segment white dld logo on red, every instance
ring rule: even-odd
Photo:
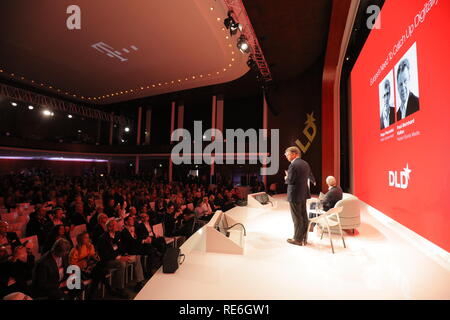
[[[409,184],[411,169],[410,170],[408,164],[405,165],[407,166],[403,169],[404,170],[399,172],[397,171],[389,171],[389,186],[402,189],[407,189]]]

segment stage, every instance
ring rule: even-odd
[[[336,254],[331,253],[331,245],[326,234],[322,241],[315,233],[309,233],[308,246],[304,247],[288,244],[285,240],[293,235],[293,227],[288,204],[285,195],[279,195],[277,208],[273,208],[269,205],[263,208],[236,207],[227,212],[235,220],[243,223],[247,230],[244,255],[206,253],[204,244],[205,232],[204,227],[198,231],[181,246],[181,251],[186,254],[186,259],[175,274],[163,274],[161,269],[152,277],[134,299],[140,300],[157,299],[202,299],[206,300],[213,299],[351,299],[450,299],[450,267],[449,254],[373,209],[364,205],[361,214],[361,225],[356,235],[344,234],[347,248],[344,248],[338,236],[332,235]]]

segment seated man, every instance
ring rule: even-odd
[[[34,271],[32,284],[33,288],[33,298],[62,299],[68,299],[69,297],[68,292],[64,292],[64,290],[68,276],[66,272],[68,265],[68,256],[71,246],[67,240],[63,239],[58,239],[54,244],[51,250],[44,254],[37,263]]]
[[[165,240],[163,236],[158,236],[154,233],[152,224],[150,222],[150,218],[148,214],[143,211],[140,215],[141,219],[141,223],[137,224],[136,231],[139,238],[144,245],[150,245],[156,248],[161,255],[165,254],[166,248],[166,244]]]
[[[130,256],[125,256],[121,242],[120,232],[118,232],[118,225],[115,218],[110,218],[106,223],[106,227],[107,231],[98,239],[97,245],[97,249],[100,259],[99,263],[101,267],[106,269],[115,270],[112,275],[112,288],[106,287],[111,293],[125,299],[129,297],[124,288],[124,284],[125,270],[127,266],[127,263],[132,262]]]
[[[323,211],[327,211],[334,207],[336,203],[340,200],[342,200],[343,194],[341,187],[337,186],[336,180],[334,176],[329,176],[326,178],[326,182],[328,186],[328,192],[321,198],[320,199],[320,207]],[[316,214],[310,213],[310,218]],[[313,205],[317,205],[314,203],[313,201]],[[312,206],[311,209],[315,209]]]
[[[135,268],[134,266],[135,277],[137,281],[137,284],[134,291],[139,291],[144,286],[143,268],[142,270],[141,256],[146,255],[150,257],[150,265],[154,266],[153,265],[156,259],[156,249],[146,243],[144,243],[142,239],[140,239],[136,230],[135,224],[135,220],[134,216],[129,215],[124,218],[124,227],[121,232],[121,241],[122,249],[124,253],[130,256],[134,256]],[[151,271],[147,269],[147,274],[151,274]]]
[[[327,211],[335,206],[336,203],[343,198],[343,192],[340,186],[337,186],[336,180],[334,176],[329,176],[326,178],[326,182],[328,186],[328,191],[325,195],[323,199],[321,201],[322,207],[324,211]]]

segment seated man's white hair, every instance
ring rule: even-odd
[[[328,176],[326,179],[326,183],[331,186],[336,186],[336,180],[334,176]]]

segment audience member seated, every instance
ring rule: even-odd
[[[67,271],[68,263],[68,256],[71,246],[67,240],[63,239],[58,239],[54,244],[50,251],[44,254],[37,263],[33,275],[32,294],[33,298],[44,298],[56,300],[69,299],[72,297],[66,287],[66,281],[68,277]],[[69,290],[73,293],[74,290]]]
[[[83,203],[76,203],[74,208],[74,212],[72,216],[70,217],[71,223],[71,224],[76,226],[79,225],[84,225],[82,224],[88,225],[87,215],[85,214],[84,209]]]
[[[156,263],[157,255],[155,250],[152,245],[147,245],[147,243],[143,243],[143,239],[140,239],[136,231],[135,222],[135,218],[130,215],[124,218],[124,227],[121,232],[121,243],[123,251],[126,254],[134,257],[135,265],[134,270],[136,279],[138,282],[136,289],[137,292],[142,288],[144,279],[143,274],[143,270],[142,265],[141,256],[149,256],[150,260],[150,264],[149,270],[146,270],[147,274],[151,274],[151,268],[156,267],[155,261]]]
[[[42,253],[42,248],[46,245],[47,237],[48,237],[51,226],[47,218],[47,213],[46,209],[42,206],[41,206],[36,209],[36,211],[30,214],[30,219],[26,227],[26,237],[28,237],[36,235],[38,239],[39,246]]]
[[[105,283],[105,272],[98,263],[100,259],[97,253],[93,244],[91,243],[89,235],[87,232],[83,232],[78,235],[76,239],[77,245],[72,248],[69,255],[69,261],[71,265],[75,265],[79,266],[82,273],[82,280],[92,279],[91,288],[87,295],[88,299],[92,299],[96,297],[99,283],[101,282]]]
[[[52,228],[53,227],[57,225],[66,225],[66,226],[70,225],[70,223],[68,219],[65,216],[63,209],[59,207],[56,207],[51,214],[47,215],[49,216],[49,220],[51,224]]]
[[[124,298],[129,297],[124,289],[124,284],[125,268],[127,267],[127,263],[133,262],[131,256],[125,256],[121,242],[120,234],[116,220],[114,218],[110,218],[106,223],[106,227],[107,231],[100,237],[97,244],[97,248],[100,259],[100,267],[110,270],[114,270],[112,277],[112,287],[110,290],[110,294]]]
[[[137,224],[136,231],[143,244],[148,246],[149,245],[153,246],[159,253],[159,255],[163,255],[166,250],[166,244],[164,236],[158,236],[154,233],[152,225],[148,214],[143,211],[140,215],[141,219],[141,223]]]
[[[195,212],[197,216],[197,219],[208,221],[212,218],[213,211],[209,203],[208,197],[204,196],[201,201],[199,201],[195,209]]]
[[[20,245],[14,249],[12,256],[0,263],[0,298],[10,293],[18,291],[30,295],[30,289],[27,282],[32,279],[32,271],[35,263],[35,259],[31,252],[31,248],[28,244],[28,247]]]
[[[95,210],[91,216],[90,217],[89,223],[87,226],[87,230],[92,233],[95,229],[95,228],[98,224],[98,217],[100,214],[104,214],[104,211],[103,206],[97,206],[95,209]],[[106,216],[107,218],[107,215]]]
[[[5,221],[0,221],[0,246],[9,246],[11,250],[12,252],[16,246],[22,245],[19,239],[19,238],[15,232],[11,232],[7,230],[9,230],[9,224]]]
[[[99,238],[107,231],[106,228],[106,223],[108,220],[108,216],[104,213],[100,213],[97,217],[97,223],[93,229],[92,232],[92,239],[94,244],[96,244]],[[91,220],[94,219],[93,217]]]
[[[46,244],[44,246],[42,252],[46,252],[51,249],[55,242],[59,239],[63,239],[67,240],[70,244],[71,246],[73,245],[67,227],[63,225],[55,225],[51,230],[47,238]]]

